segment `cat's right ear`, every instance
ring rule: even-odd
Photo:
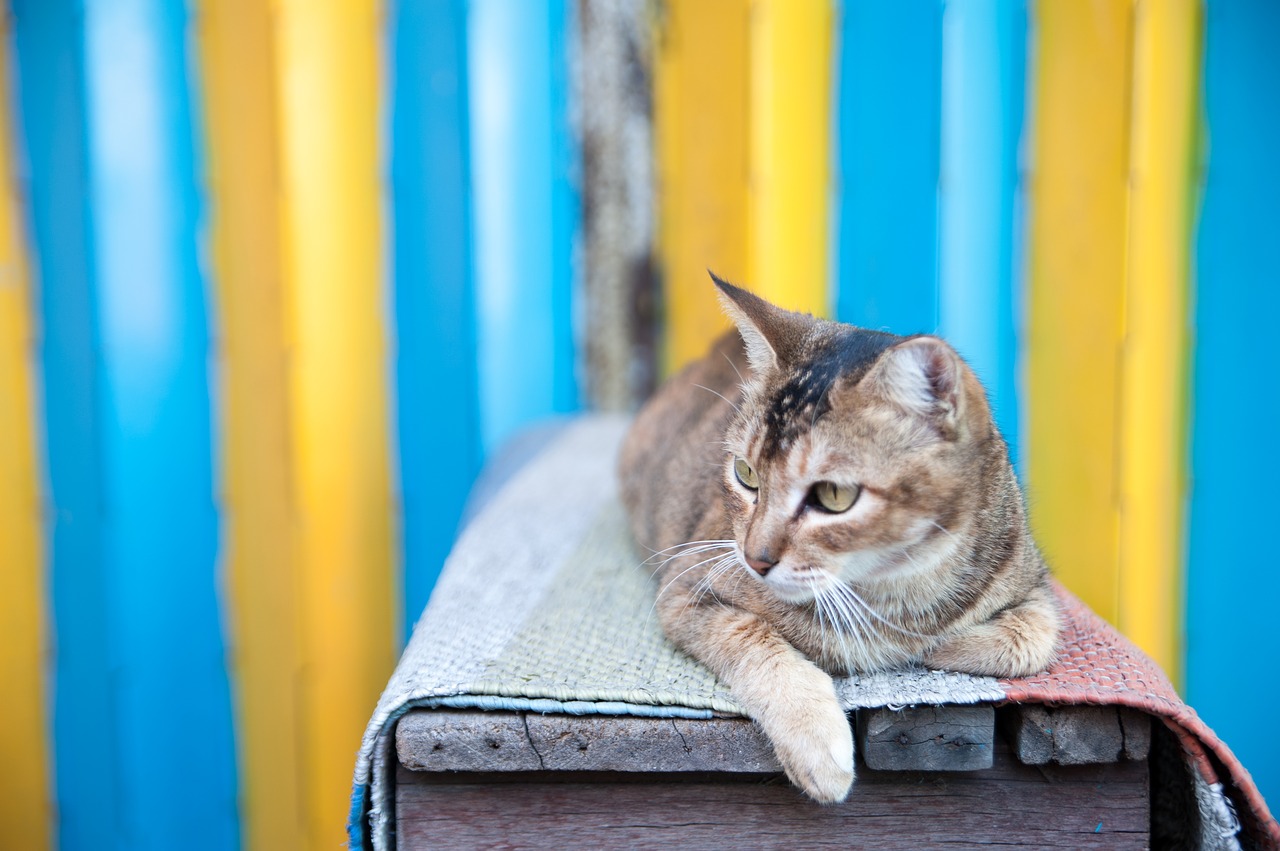
[[[719,291],[721,303],[726,313],[739,329],[745,343],[749,362],[756,373],[764,374],[779,368],[800,345],[808,325],[805,316],[782,309],[747,291],[727,282],[709,270],[707,270]]]
[[[884,397],[906,412],[931,424],[942,437],[953,440],[958,433],[964,413],[963,368],[959,357],[948,344],[936,337],[923,335],[911,338],[888,349],[867,377]]]

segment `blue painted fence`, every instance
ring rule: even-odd
[[[481,464],[480,413],[476,339],[467,54],[467,3],[463,0],[397,2],[391,21],[391,227],[396,366],[395,383],[404,558],[403,622],[406,638],[427,601],[461,518],[465,496]]]
[[[185,47],[186,7],[154,0],[43,2],[14,3],[20,102],[29,164],[31,227],[38,255],[49,489],[55,654],[53,723],[59,840],[68,849],[236,848],[239,836],[229,692],[218,590],[205,283],[198,260],[199,168]]]
[[[1193,408],[1190,414],[1192,473],[1188,551],[1186,692],[1189,701],[1247,765],[1274,807],[1280,793],[1280,739],[1261,733],[1257,722],[1270,716],[1279,691],[1266,666],[1280,647],[1270,609],[1280,594],[1280,562],[1268,540],[1278,508],[1274,483],[1280,480],[1280,457],[1270,448],[1280,421],[1280,400],[1272,390],[1273,337],[1270,326],[1280,314],[1280,119],[1276,93],[1280,91],[1280,6],[1263,0],[1211,0],[1207,5],[1204,66],[1205,174],[1194,266]]]

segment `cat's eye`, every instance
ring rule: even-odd
[[[823,510],[832,513],[841,513],[848,510],[856,501],[860,492],[860,487],[856,485],[843,485],[828,481],[822,481],[815,484],[811,491],[811,502]]]
[[[757,490],[759,487],[759,480],[755,471],[747,461],[740,457],[735,457],[733,466],[735,474],[739,482],[745,487],[751,490]]]

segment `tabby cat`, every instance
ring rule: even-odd
[[[950,346],[934,336],[902,337],[788,312],[713,276],[725,308],[740,331],[721,339],[706,357],[672,379],[642,410],[625,440],[620,460],[621,488],[636,541],[659,554],[657,614],[673,643],[710,667],[767,734],[788,777],[816,801],[844,801],[854,778],[851,726],[837,701],[832,676],[892,669],[919,662],[932,668],[996,676],[1027,675],[1044,669],[1054,657],[1060,617],[1045,566],[1029,533],[1021,492],[979,380]]]

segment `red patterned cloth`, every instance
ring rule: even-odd
[[[1042,675],[1000,681],[1010,701],[1018,703],[1039,703],[1061,705],[1115,705],[1139,709],[1159,718],[1180,742],[1186,760],[1209,787],[1219,783],[1239,818],[1244,846],[1280,850],[1280,827],[1249,774],[1227,746],[1178,695],[1161,667],[1065,589],[1057,587],[1065,617],[1061,654],[1051,670]]]

